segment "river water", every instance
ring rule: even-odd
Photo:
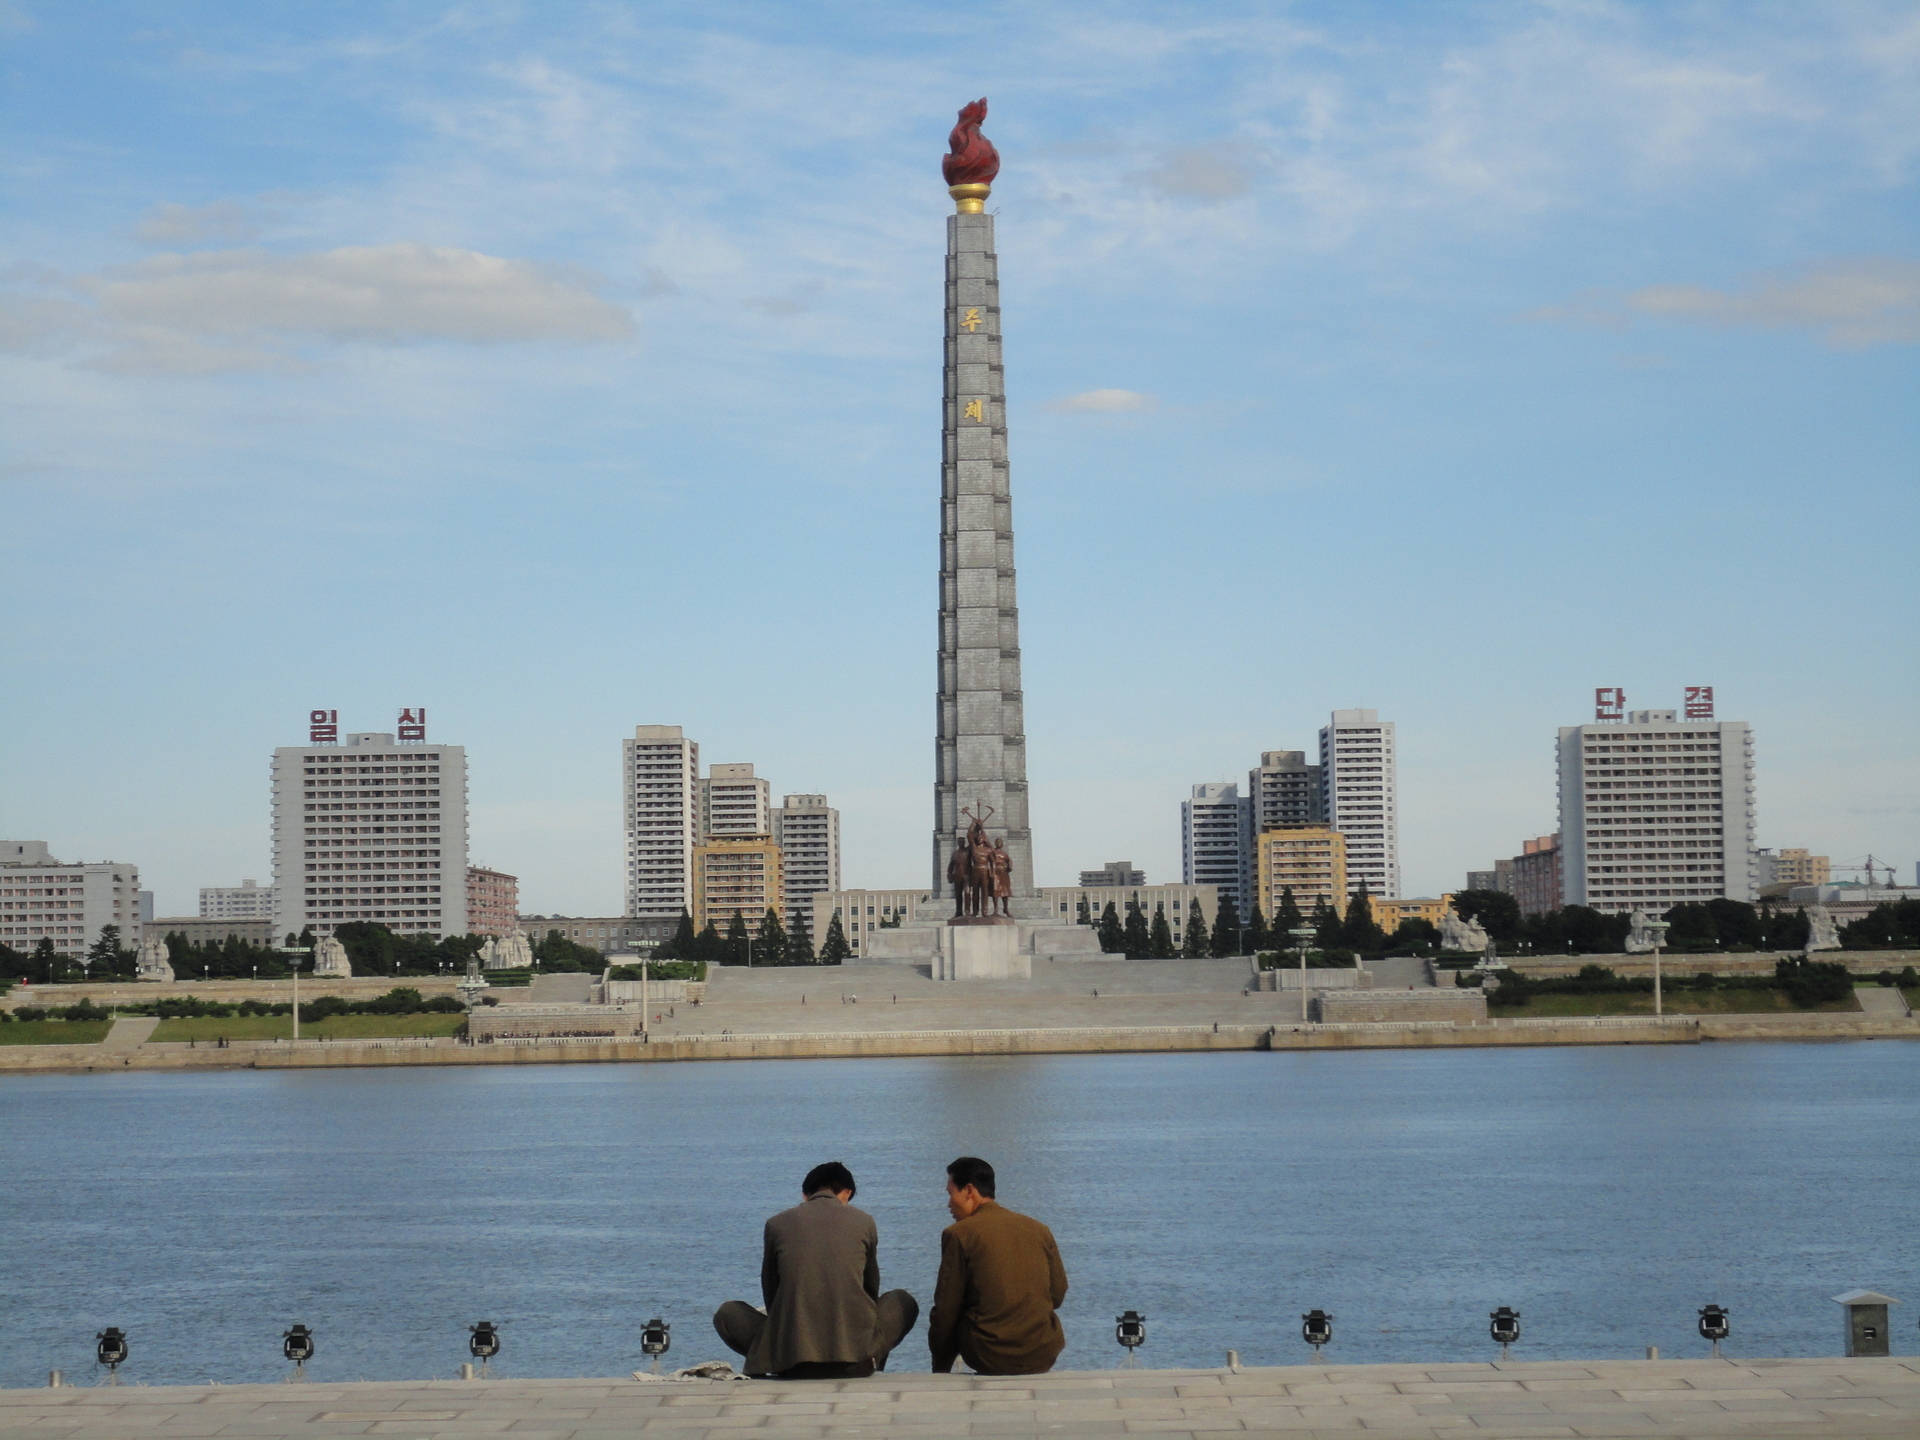
[[[111,1323],[132,1336],[127,1380],[157,1384],[277,1378],[280,1334],[296,1320],[317,1331],[316,1379],[442,1378],[457,1371],[471,1321],[505,1321],[501,1372],[521,1376],[615,1375],[639,1365],[638,1325],[657,1311],[674,1324],[673,1364],[725,1356],[706,1317],[726,1297],[756,1301],[760,1226],[816,1160],[845,1159],[880,1227],[884,1278],[930,1303],[949,1158],[978,1152],[998,1166],[1002,1201],[1053,1226],[1071,1278],[1062,1368],[1114,1365],[1113,1318],[1129,1306],[1148,1315],[1147,1365],[1219,1365],[1230,1346],[1250,1365],[1303,1362],[1298,1317],[1315,1306],[1335,1315],[1334,1362],[1488,1359],[1487,1312],[1504,1303],[1522,1312],[1521,1358],[1701,1354],[1694,1314],[1707,1301],[1732,1309],[1731,1355],[1838,1354],[1838,1292],[1864,1285],[1907,1300],[1895,1353],[1920,1351],[1920,1044],[1872,1043],[752,1062],[19,1077],[0,1079],[1,1385],[43,1384],[49,1366],[90,1382],[93,1334]],[[896,1354],[893,1370],[925,1370],[924,1324]]]

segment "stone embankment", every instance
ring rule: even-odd
[[[1019,1378],[892,1373],[851,1381],[650,1380],[639,1378],[20,1389],[0,1391],[0,1428],[20,1437],[163,1436],[179,1440],[310,1440],[343,1435],[390,1435],[435,1440],[498,1434],[572,1440],[617,1436],[705,1440],[749,1434],[775,1440],[1076,1436],[1094,1440],[1152,1434],[1203,1440],[1225,1433],[1430,1440],[1486,1433],[1512,1437],[1910,1437],[1920,1432],[1920,1361],[1895,1359],[1568,1361],[1060,1372]]]

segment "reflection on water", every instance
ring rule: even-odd
[[[819,1159],[846,1159],[881,1227],[884,1278],[930,1302],[948,1158],[979,1152],[1000,1168],[1003,1201],[1053,1226],[1072,1277],[1063,1368],[1114,1365],[1113,1317],[1131,1307],[1148,1315],[1147,1364],[1216,1366],[1231,1346],[1250,1364],[1301,1362],[1299,1314],[1317,1305],[1336,1316],[1332,1362],[1486,1358],[1486,1312],[1503,1303],[1522,1311],[1521,1357],[1692,1355],[1696,1308],[1712,1300],[1732,1309],[1731,1355],[1837,1353],[1837,1292],[1865,1285],[1920,1303],[1913,1237],[1920,1189],[1920,1045],[1879,1042],[1483,1051],[912,1059],[5,1078],[0,1084],[0,1162],[7,1213],[0,1384],[42,1384],[50,1366],[87,1375],[95,1330],[118,1324],[133,1337],[127,1379],[152,1383],[275,1379],[282,1331],[298,1320],[317,1331],[316,1379],[450,1376],[462,1360],[468,1323],[506,1320],[500,1370],[513,1375],[612,1375],[639,1365],[638,1324],[657,1311],[673,1321],[677,1364],[722,1355],[707,1318],[720,1299],[757,1297],[759,1226]],[[894,1369],[925,1369],[922,1330],[896,1353]],[[1896,1354],[1918,1350],[1909,1317],[1896,1329]]]

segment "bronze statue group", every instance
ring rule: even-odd
[[[948,864],[947,877],[954,890],[956,919],[968,916],[1008,916],[1011,891],[1012,861],[1001,840],[988,838],[984,822],[994,814],[994,807],[986,807],[984,815],[975,816],[970,809],[962,809],[970,821],[966,835],[958,844]]]

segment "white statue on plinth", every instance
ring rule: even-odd
[[[1484,953],[1489,943],[1489,938],[1484,928],[1478,920],[1464,920],[1450,908],[1443,914],[1440,924],[1440,943],[1442,950],[1455,952]]]
[[[313,975],[317,977],[350,978],[352,973],[346,950],[343,944],[333,937],[329,936],[318,940],[314,948],[314,960]]]
[[[1631,954],[1649,954],[1657,948],[1658,942],[1650,923],[1651,918],[1646,912],[1636,910],[1631,913],[1629,933],[1624,943],[1625,952]]]
[[[1817,951],[1841,949],[1836,923],[1826,906],[1817,904],[1807,908],[1805,913],[1809,923],[1809,932],[1804,954],[1810,955]]]
[[[510,935],[491,938],[481,952],[482,967],[487,970],[530,968],[533,959],[530,943],[524,934],[516,932]]]
[[[177,978],[170,962],[170,954],[163,935],[148,935],[142,941],[137,961],[136,980],[144,982],[171,983]]]

